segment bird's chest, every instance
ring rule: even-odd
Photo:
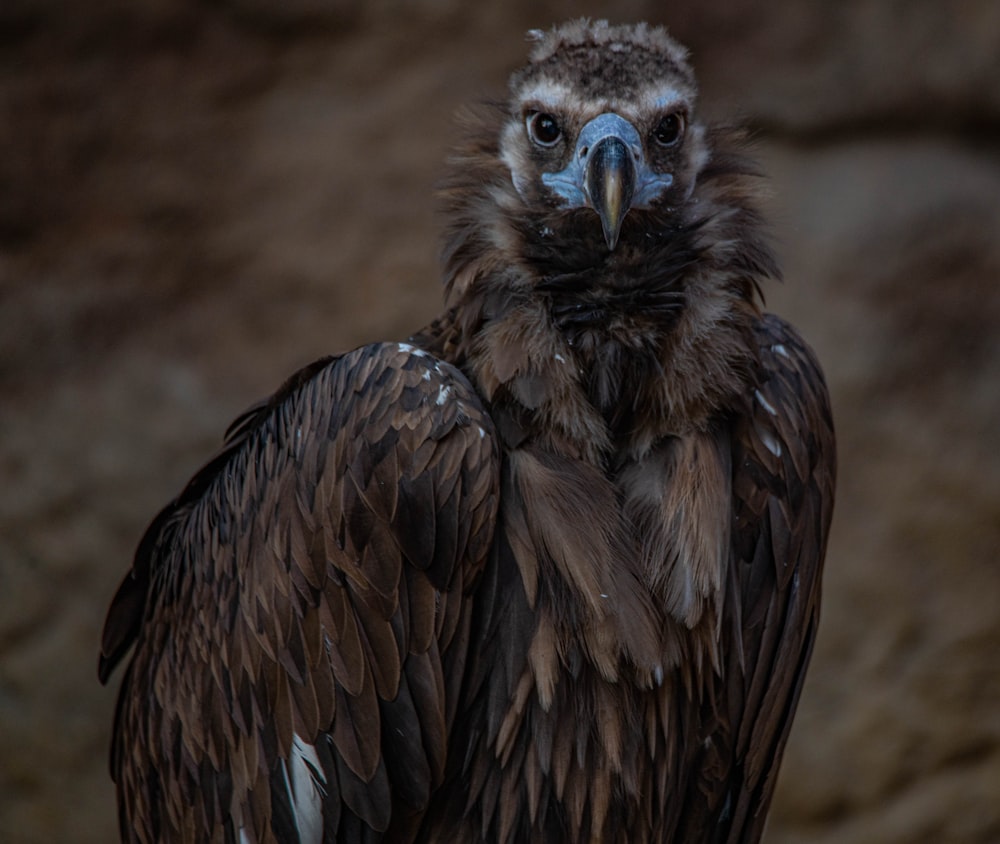
[[[474,618],[470,695],[463,705],[459,758],[469,767],[457,772],[468,802],[460,809],[464,816],[489,817],[498,841],[644,841],[618,834],[634,828],[635,813],[666,811],[643,795],[666,793],[690,748],[677,737],[696,734],[698,695],[691,687],[691,663],[708,667],[714,662],[723,565],[728,544],[729,482],[719,436],[700,436],[669,440],[612,474],[583,462],[527,446],[510,452],[505,461],[499,527]],[[650,816],[639,825],[646,830],[662,829],[667,820]]]
[[[639,455],[621,458],[613,473],[584,461],[528,446],[508,453],[500,525],[504,548],[517,570],[541,638],[557,642],[561,658],[574,642],[608,678],[617,672],[612,662],[653,670],[675,660],[671,631],[678,625],[691,631],[718,609],[729,552],[732,515],[730,436],[724,424],[715,430],[665,437]]]
[[[538,840],[642,842],[643,834],[665,829],[664,806],[651,803],[650,796],[669,792],[691,749],[685,742],[684,727],[689,737],[700,735],[697,698],[685,686],[676,667],[650,685],[640,678],[624,674],[611,682],[590,666],[582,665],[576,674],[568,666],[550,708],[544,709],[536,699],[528,703],[517,738],[512,738],[508,770],[501,772],[501,779],[525,783],[522,795],[530,816],[541,817],[548,811],[559,818],[559,826],[571,833],[564,839],[544,836]],[[531,840],[543,826],[535,826],[523,840]]]
[[[505,607],[506,624],[502,622],[471,730],[478,751],[461,754],[472,767],[462,775],[469,786],[469,800],[462,812],[467,817],[491,819],[481,840],[538,843],[555,841],[637,843],[669,840],[671,806],[661,797],[675,790],[678,776],[701,738],[699,694],[692,689],[682,659],[701,647],[697,634],[651,608],[653,583],[636,582],[636,594],[618,597],[622,611],[598,615],[566,593],[536,595],[533,609],[524,593],[514,594]],[[520,618],[535,626],[527,636],[515,628]],[[470,840],[480,840],[478,831],[470,832]]]

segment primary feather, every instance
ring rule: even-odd
[[[754,842],[759,839],[816,631],[822,562],[833,502],[834,440],[826,388],[815,357],[789,325],[760,311],[759,286],[776,272],[755,202],[759,176],[734,133],[704,127],[697,118],[695,82],[683,49],[660,28],[576,21],[534,37],[531,61],[512,76],[508,100],[471,111],[444,190],[446,311],[406,344],[373,345],[312,365],[235,423],[224,448],[151,524],[108,614],[100,667],[102,681],[134,645],[119,698],[112,752],[123,839],[130,841],[392,842]]]

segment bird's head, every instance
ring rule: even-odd
[[[511,77],[509,111],[500,139],[500,154],[518,194],[527,206],[589,217],[600,225],[608,251],[614,250],[630,215],[667,210],[684,202],[693,188],[696,174],[706,155],[703,129],[695,120],[696,85],[684,49],[660,28],[641,25],[622,26],[580,20],[549,31],[529,34],[535,43],[529,63]]]
[[[740,131],[724,126],[705,127],[696,117],[697,88],[685,50],[660,27],[579,20],[533,35],[530,61],[511,76],[508,97],[464,112],[464,135],[455,148],[440,196],[447,221],[442,259],[447,316],[438,327],[458,360],[467,361],[475,384],[497,409],[506,401],[524,411],[513,428],[568,425],[561,431],[584,451],[600,448],[602,425],[647,445],[662,434],[706,425],[711,415],[745,389],[752,365],[759,282],[778,275],[757,205],[759,169],[743,152],[746,143]],[[602,424],[583,423],[570,399],[581,388],[584,405],[600,411]]]

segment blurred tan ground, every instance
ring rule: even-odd
[[[94,670],[103,613],[146,522],[214,448],[230,418],[297,367],[322,354],[374,339],[401,337],[436,311],[438,300],[432,188],[451,137],[453,110],[471,97],[502,91],[507,72],[524,57],[523,30],[602,6],[521,0],[485,11],[456,0],[363,3],[346,0],[101,0],[6,0],[0,7],[0,842],[107,842],[115,837],[114,794],[106,772],[106,751],[118,677],[101,689]],[[785,763],[767,840],[784,844],[997,842],[1000,838],[1000,9],[995,0],[813,3],[705,0],[670,4],[618,3],[613,17],[663,21],[694,49],[706,110],[741,114],[760,129],[761,153],[773,180],[772,213],[788,281],[769,293],[769,305],[798,323],[818,350],[830,378],[841,445],[841,487],[828,563],[822,632]]]

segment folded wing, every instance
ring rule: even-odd
[[[111,763],[118,789],[122,838],[133,841],[378,841],[387,829],[403,836],[419,819],[443,773],[446,744],[468,648],[469,600],[492,540],[499,484],[499,454],[491,422],[467,380],[457,370],[406,344],[382,344],[323,361],[295,375],[272,399],[236,420],[224,448],[152,523],[108,613],[99,672],[103,681],[132,645],[136,646],[119,696]]]
[[[814,354],[790,325],[768,314],[756,326],[762,376],[746,410],[733,424],[733,515],[729,578],[722,631],[724,662],[700,715],[706,740],[699,750],[698,775],[690,787],[698,792],[688,802],[683,839],[733,843],[759,841],[818,627],[822,570],[834,499],[836,460],[833,424],[826,384]]]

